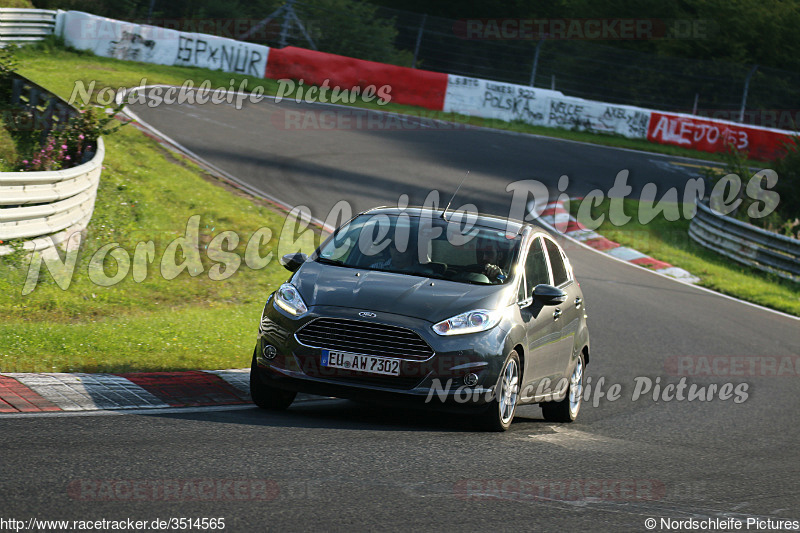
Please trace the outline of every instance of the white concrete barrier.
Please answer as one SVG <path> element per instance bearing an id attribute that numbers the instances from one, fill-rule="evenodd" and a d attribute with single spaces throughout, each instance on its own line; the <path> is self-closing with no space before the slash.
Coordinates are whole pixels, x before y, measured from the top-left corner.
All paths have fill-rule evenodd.
<path id="1" fill-rule="evenodd" d="M 172 29 L 120 21 L 77 11 L 69 11 L 64 14 L 63 23 L 59 25 L 59 31 L 67 44 L 81 50 L 90 50 L 98 56 L 166 65 L 198 67 L 263 78 L 265 74 L 269 47 L 206 34 L 183 32 Z"/>
<path id="2" fill-rule="evenodd" d="M 546 121 L 547 126 L 618 135 L 630 138 L 646 139 L 651 115 L 651 110 L 630 106 L 612 104 L 572 97 L 549 96 L 548 101 L 548 107 Z"/>
<path id="3" fill-rule="evenodd" d="M 546 126 L 547 122 L 548 101 L 550 97 L 564 97 L 562 92 L 462 76 L 449 75 L 447 89 L 444 102 L 443 111 L 506 121 L 522 121 L 528 124 Z"/>
<path id="4" fill-rule="evenodd" d="M 620 135 L 631 138 L 646 139 L 651 110 L 631 106 L 617 105 L 566 96 L 559 91 L 531 87 L 469 77 L 449 75 L 443 111 L 506 121 L 520 121 L 533 125 Z"/>

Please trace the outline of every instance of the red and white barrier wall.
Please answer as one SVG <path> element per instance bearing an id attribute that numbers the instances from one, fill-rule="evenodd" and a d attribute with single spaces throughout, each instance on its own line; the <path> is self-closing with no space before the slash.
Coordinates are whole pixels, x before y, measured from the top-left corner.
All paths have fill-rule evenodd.
<path id="1" fill-rule="evenodd" d="M 449 79 L 446 74 L 397 66 L 293 47 L 287 47 L 282 49 L 272 49 L 266 68 L 265 78 L 303 80 L 307 84 L 320 86 L 327 80 L 331 87 L 338 86 L 344 88 L 373 86 L 378 87 L 386 85 L 390 86 L 391 102 L 439 110 L 443 108 Z"/>
<path id="2" fill-rule="evenodd" d="M 631 106 L 611 104 L 567 96 L 557 91 L 396 66 L 292 47 L 277 49 L 209 35 L 123 22 L 75 11 L 59 12 L 56 28 L 68 44 L 79 49 L 88 49 L 101 56 L 169 65 L 194 66 L 265 78 L 302 80 L 309 85 L 321 85 L 327 80 L 328 86 L 342 89 L 390 86 L 391 102 L 491 119 L 525 122 L 534 125 L 592 131 L 619 135 L 709 152 L 724 152 L 730 143 L 757 159 L 773 159 L 782 153 L 794 132 L 672 113 L 667 113 Z"/>
<path id="3" fill-rule="evenodd" d="M 725 152 L 731 144 L 738 150 L 746 150 L 751 158 L 769 160 L 778 157 L 784 151 L 784 144 L 790 142 L 793 132 L 768 128 L 744 125 L 728 121 L 704 119 L 689 115 L 664 113 L 652 111 L 647 137 L 650 142 L 675 145 L 707 152 Z"/>

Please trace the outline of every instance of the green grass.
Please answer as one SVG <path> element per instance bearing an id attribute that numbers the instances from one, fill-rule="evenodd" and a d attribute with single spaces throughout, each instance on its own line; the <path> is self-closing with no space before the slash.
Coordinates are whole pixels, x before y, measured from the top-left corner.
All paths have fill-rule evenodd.
<path id="1" fill-rule="evenodd" d="M 0 119 L 0 172 L 6 172 L 15 170 L 15 163 L 18 157 L 16 146 L 13 139 L 5 127 L 4 122 Z"/>
<path id="2" fill-rule="evenodd" d="M 0 3 L 0 8 L 26 8 L 30 9 L 34 7 L 30 0 L 2 0 Z"/>
<path id="3" fill-rule="evenodd" d="M 19 323 L 2 323 L 0 333 L 4 339 L 0 367 L 5 372 L 116 372 L 239 368 L 248 366 L 254 343 L 258 317 L 264 302 L 218 303 L 211 301 L 202 306 L 187 306 L 144 313 L 140 312 L 118 317 L 107 317 L 93 321 L 81 321 L 76 323 L 44 321 L 35 325 L 35 333 L 31 335 L 31 328 Z"/>
<path id="4" fill-rule="evenodd" d="M 682 218 L 671 222 L 660 215 L 645 224 L 638 222 L 639 201 L 626 199 L 623 204 L 625 213 L 632 217 L 630 222 L 621 226 L 615 226 L 608 221 L 609 200 L 607 199 L 591 211 L 593 219 L 605 213 L 606 218 L 596 231 L 611 240 L 635 249 L 654 258 L 684 269 L 701 279 L 699 285 L 754 303 L 795 315 L 800 317 L 800 284 L 739 264 L 726 257 L 702 247 L 688 237 L 689 221 Z M 573 201 L 569 208 L 576 216 L 580 202 Z"/>
<path id="5" fill-rule="evenodd" d="M 236 251 L 242 257 L 250 236 L 262 226 L 271 229 L 273 238 L 261 248 L 260 255 L 275 254 L 285 217 L 270 206 L 226 189 L 191 163 L 177 158 L 130 125 L 105 139 L 107 152 L 94 215 L 69 290 L 62 290 L 44 267 L 38 287 L 29 295 L 21 296 L 29 266 L 23 256 L 0 257 L 0 371 L 116 371 L 246 367 L 249 363 L 261 309 L 270 291 L 289 275 L 275 260 L 261 270 L 251 270 L 244 265 L 226 281 L 212 281 L 207 274 L 214 263 L 207 258 L 204 248 L 214 236 L 231 229 L 242 238 Z M 153 240 L 157 254 L 145 280 L 137 284 L 130 273 L 118 286 L 100 287 L 89 279 L 89 262 L 97 248 L 116 241 L 132 257 L 137 242 Z M 184 234 L 189 217 L 200 214 L 200 243 L 203 273 L 193 278 L 185 272 L 170 282 L 159 275 L 159 264 L 167 243 Z M 114 260 L 106 262 L 106 276 L 111 277 L 117 272 Z"/>

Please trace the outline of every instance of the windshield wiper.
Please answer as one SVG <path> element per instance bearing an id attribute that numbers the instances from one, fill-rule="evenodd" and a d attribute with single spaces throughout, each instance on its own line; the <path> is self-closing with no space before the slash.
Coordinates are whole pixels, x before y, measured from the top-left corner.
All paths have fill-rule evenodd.
<path id="1" fill-rule="evenodd" d="M 319 262 L 325 264 L 340 266 L 348 266 L 343 263 L 343 262 L 339 260 L 335 260 L 319 256 L 314 261 Z"/>

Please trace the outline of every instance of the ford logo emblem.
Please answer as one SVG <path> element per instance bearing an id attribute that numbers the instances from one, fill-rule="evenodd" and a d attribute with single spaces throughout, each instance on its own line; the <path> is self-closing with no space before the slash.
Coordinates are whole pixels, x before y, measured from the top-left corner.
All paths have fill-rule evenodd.
<path id="1" fill-rule="evenodd" d="M 367 318 L 375 318 L 377 315 L 375 313 L 369 312 L 358 312 L 359 316 Z"/>

